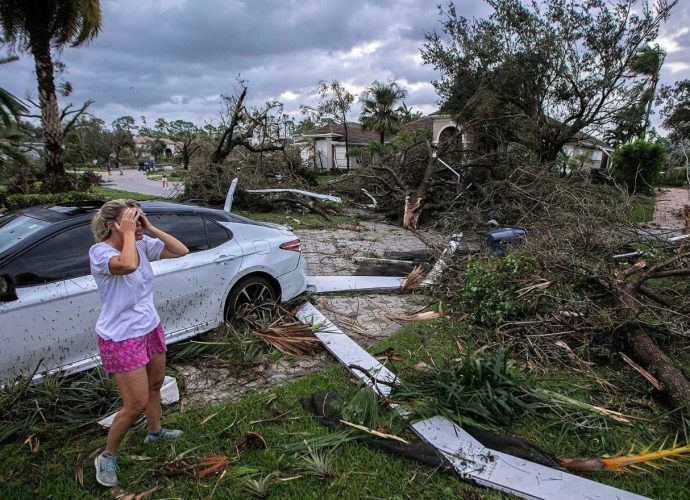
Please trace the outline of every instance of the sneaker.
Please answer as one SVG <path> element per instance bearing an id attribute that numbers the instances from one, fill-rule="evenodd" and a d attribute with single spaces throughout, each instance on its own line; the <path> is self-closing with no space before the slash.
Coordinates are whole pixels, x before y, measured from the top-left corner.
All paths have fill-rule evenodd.
<path id="1" fill-rule="evenodd" d="M 117 464 L 117 460 L 115 456 L 105 452 L 98 455 L 95 460 L 96 476 L 97 483 L 107 487 L 112 487 L 117 485 L 117 473 L 119 469 Z"/>
<path id="2" fill-rule="evenodd" d="M 161 428 L 161 430 L 156 433 L 150 432 L 147 435 L 144 440 L 144 444 L 161 439 L 161 438 L 165 439 L 174 440 L 180 437 L 183 433 L 183 431 L 175 429 L 171 429 Z"/>

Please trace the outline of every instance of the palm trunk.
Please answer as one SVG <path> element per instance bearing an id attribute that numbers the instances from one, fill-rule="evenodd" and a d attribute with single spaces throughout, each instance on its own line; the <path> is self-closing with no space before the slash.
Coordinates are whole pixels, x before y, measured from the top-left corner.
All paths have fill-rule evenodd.
<path id="1" fill-rule="evenodd" d="M 49 40 L 32 36 L 31 50 L 35 63 L 35 68 L 38 84 L 38 93 L 45 146 L 45 179 L 42 191 L 57 192 L 65 188 L 66 178 L 63 160 L 62 133 L 54 79 L 54 68 L 50 50 Z"/>

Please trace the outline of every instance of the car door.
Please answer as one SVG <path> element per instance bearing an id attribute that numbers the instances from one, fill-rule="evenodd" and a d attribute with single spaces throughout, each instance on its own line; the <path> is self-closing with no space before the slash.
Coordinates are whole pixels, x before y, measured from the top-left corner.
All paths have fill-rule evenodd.
<path id="1" fill-rule="evenodd" d="M 190 252 L 187 256 L 177 259 L 164 259 L 152 263 L 155 279 L 154 301 L 169 340 L 176 341 L 216 327 L 223 321 L 224 302 L 234 278 L 240 268 L 242 257 L 241 249 L 233 239 L 231 232 L 214 221 L 197 214 L 149 214 L 148 218 L 154 226 L 178 238 L 189 248 Z"/>
<path id="2" fill-rule="evenodd" d="M 0 381 L 20 372 L 27 372 L 51 370 L 67 365 L 93 365 L 96 353 L 96 341 L 93 329 L 99 310 L 98 298 L 94 288 L 92 292 L 96 300 L 85 301 L 75 296 L 68 285 L 74 279 L 89 273 L 88 249 L 94 241 L 88 223 L 70 228 L 37 243 L 5 265 L 0 274 L 8 274 L 16 286 L 17 300 L 0 303 Z"/>

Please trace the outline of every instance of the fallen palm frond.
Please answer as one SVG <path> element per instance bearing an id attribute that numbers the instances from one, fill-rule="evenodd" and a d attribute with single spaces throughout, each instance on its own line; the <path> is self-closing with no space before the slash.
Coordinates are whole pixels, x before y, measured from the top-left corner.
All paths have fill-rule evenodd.
<path id="1" fill-rule="evenodd" d="M 185 459 L 183 453 L 173 459 L 162 464 L 161 471 L 164 475 L 171 476 L 176 476 L 183 475 L 200 479 L 204 479 L 221 472 L 228 468 L 230 464 L 230 460 L 227 456 L 214 454 L 202 458 L 197 462 L 190 462 Z"/>
<path id="2" fill-rule="evenodd" d="M 66 377 L 60 374 L 47 375 L 40 384 L 32 384 L 30 376 L 20 377 L 0 388 L 0 443 L 22 435 L 32 434 L 35 444 L 41 438 L 58 436 L 63 433 L 73 433 L 78 429 L 89 425 L 97 418 L 113 412 L 119 405 L 119 394 L 114 380 L 106 375 L 102 369 L 98 368 L 77 375 Z"/>
<path id="3" fill-rule="evenodd" d="M 378 428 L 380 420 L 379 401 L 377 396 L 371 388 L 366 386 L 361 388 L 353 398 L 344 407 L 342 413 L 343 419 L 349 422 L 354 422 L 365 426 L 369 428 Z"/>
<path id="4" fill-rule="evenodd" d="M 497 431 L 519 418 L 528 415 L 544 418 L 556 417 L 563 426 L 571 423 L 579 427 L 587 427 L 593 421 L 599 421 L 603 417 L 622 423 L 630 423 L 629 417 L 617 412 L 576 400 L 554 392 L 530 388 L 526 380 L 508 364 L 506 352 L 493 355 L 476 351 L 445 366 L 426 366 L 408 374 L 393 389 L 391 397 L 409 403 L 413 412 L 423 417 L 438 415 L 444 416 L 462 425 L 467 425 L 484 430 Z M 570 416 L 564 420 L 563 415 Z"/>
<path id="5" fill-rule="evenodd" d="M 587 472 L 603 470 L 619 470 L 627 468 L 645 469 L 641 466 L 645 466 L 656 468 L 660 467 L 656 462 L 660 460 L 675 463 L 677 459 L 688 459 L 690 454 L 690 444 L 679 445 L 675 439 L 673 445 L 665 449 L 665 440 L 660 446 L 658 450 L 650 452 L 651 446 L 648 446 L 638 453 L 634 453 L 632 448 L 629 453 L 630 454 L 613 457 L 589 459 L 573 458 L 559 458 L 560 462 L 566 469 L 578 472 Z"/>
<path id="6" fill-rule="evenodd" d="M 426 274 L 421 266 L 416 266 L 408 275 L 405 281 L 402 286 L 402 293 L 410 293 L 413 291 L 424 281 Z"/>
<path id="7" fill-rule="evenodd" d="M 321 350 L 322 345 L 318 338 L 315 337 L 309 325 L 294 321 L 289 323 L 285 323 L 281 324 L 282 319 L 274 323 L 264 330 L 253 332 L 255 336 L 284 354 L 297 357 L 302 357 L 315 354 Z"/>

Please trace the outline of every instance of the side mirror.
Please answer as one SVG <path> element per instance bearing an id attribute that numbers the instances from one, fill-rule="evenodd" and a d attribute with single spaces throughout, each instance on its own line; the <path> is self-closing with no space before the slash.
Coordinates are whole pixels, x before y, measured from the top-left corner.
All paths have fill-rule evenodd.
<path id="1" fill-rule="evenodd" d="M 0 302 L 8 302 L 13 301 L 18 299 L 14 285 L 11 279 L 8 275 L 0 275 Z"/>

